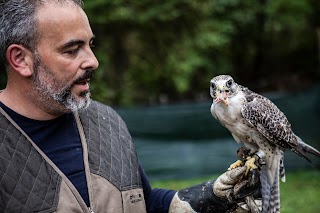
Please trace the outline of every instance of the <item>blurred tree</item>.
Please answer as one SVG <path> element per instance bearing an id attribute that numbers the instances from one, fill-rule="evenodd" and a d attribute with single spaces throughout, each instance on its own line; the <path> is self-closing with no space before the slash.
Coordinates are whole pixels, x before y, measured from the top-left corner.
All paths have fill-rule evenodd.
<path id="1" fill-rule="evenodd" d="M 111 1 L 97 0 L 87 0 L 84 5 L 97 37 L 97 47 L 96 52 L 101 64 L 93 84 L 95 98 L 108 103 L 119 105 L 127 105 L 135 103 L 144 104 L 189 100 L 199 100 L 208 98 L 208 81 L 215 75 L 223 73 L 230 73 L 241 82 L 256 90 L 296 89 L 298 80 L 305 86 L 320 79 L 317 68 L 317 43 L 316 28 L 311 20 L 318 16 L 313 6 L 314 0 L 251 0 L 247 1 L 235 0 L 223 0 L 205 1 L 181 0 L 155 1 L 146 0 L 136 1 L 115 0 Z"/>
<path id="2" fill-rule="evenodd" d="M 175 0 L 163 2 L 143 0 L 130 3 L 123 1 L 86 1 L 86 9 L 90 17 L 93 28 L 97 35 L 99 45 L 103 42 L 107 53 L 101 55 L 97 52 L 98 57 L 102 59 L 102 70 L 104 78 L 96 79 L 96 84 L 98 91 L 104 91 L 105 97 L 111 102 L 117 104 L 129 104 L 134 102 L 149 103 L 165 102 L 167 100 L 178 100 L 182 98 L 196 98 L 199 92 L 203 94 L 203 89 L 207 90 L 207 83 L 212 75 L 208 73 L 215 68 L 221 70 L 220 72 L 229 72 L 230 68 L 220 53 L 226 50 L 225 46 L 229 41 L 229 36 L 224 35 L 231 31 L 227 25 L 221 30 L 217 31 L 213 20 L 205 22 L 211 12 L 207 2 L 200 2 Z M 216 56 L 213 60 L 207 51 L 213 52 Z M 107 68 L 103 60 L 107 58 Z M 103 13 L 98 12 L 103 9 Z M 100 39 L 102 34 L 103 41 Z"/>
<path id="3" fill-rule="evenodd" d="M 209 80 L 215 75 L 224 73 L 231 74 L 242 84 L 251 88 L 256 91 L 300 89 L 320 81 L 320 36 L 316 36 L 320 29 L 319 13 L 320 7 L 318 0 L 204 0 L 200 1 L 188 0 L 169 0 L 165 1 L 151 0 L 128 1 L 124 0 L 84 0 L 87 13 L 96 37 L 96 46 L 94 50 L 100 62 L 100 66 L 91 85 L 93 92 L 94 98 L 105 103 L 116 105 L 153 104 L 191 100 L 205 100 L 209 99 L 208 88 Z M 0 85 L 3 89 L 5 76 L 4 72 L 0 72 Z"/>

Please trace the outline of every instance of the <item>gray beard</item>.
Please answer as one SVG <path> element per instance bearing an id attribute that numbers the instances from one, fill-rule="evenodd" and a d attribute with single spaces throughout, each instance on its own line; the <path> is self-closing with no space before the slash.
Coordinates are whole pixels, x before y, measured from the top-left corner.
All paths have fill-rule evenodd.
<path id="1" fill-rule="evenodd" d="M 91 98 L 90 97 L 91 95 L 89 91 L 88 92 L 84 92 L 80 94 L 81 98 L 77 98 L 71 94 L 71 89 L 68 88 L 60 93 L 51 93 L 51 95 L 52 99 L 56 101 L 67 109 L 74 112 L 77 111 L 87 108 L 91 102 Z"/>
<path id="2" fill-rule="evenodd" d="M 47 69 L 43 66 L 41 66 L 41 59 L 37 54 L 35 57 L 34 72 L 33 83 L 37 92 L 41 102 L 49 106 L 46 107 L 49 108 L 54 112 L 55 111 L 59 112 L 60 111 L 71 111 L 75 112 L 86 108 L 90 105 L 91 101 L 91 95 L 90 91 L 85 91 L 79 94 L 79 97 L 72 95 L 71 90 L 73 85 L 64 88 L 59 85 L 53 85 L 53 83 L 50 84 L 40 79 L 39 72 L 42 72 L 48 80 L 49 78 L 54 79 L 55 77 L 52 72 Z M 52 100 L 58 104 L 60 109 L 54 109 L 52 105 L 51 107 Z M 65 108 L 63 110 L 60 108 Z"/>

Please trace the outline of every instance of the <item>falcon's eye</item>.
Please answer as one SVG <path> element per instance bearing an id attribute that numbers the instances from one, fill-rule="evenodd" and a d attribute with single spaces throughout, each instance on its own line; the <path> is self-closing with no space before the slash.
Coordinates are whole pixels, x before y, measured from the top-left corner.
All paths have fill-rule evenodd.
<path id="1" fill-rule="evenodd" d="M 233 80 L 231 79 L 226 82 L 226 86 L 230 88 L 232 86 L 233 82 Z"/>
<path id="2" fill-rule="evenodd" d="M 212 90 L 216 90 L 216 86 L 215 83 L 211 82 L 210 81 L 210 85 L 212 89 Z"/>

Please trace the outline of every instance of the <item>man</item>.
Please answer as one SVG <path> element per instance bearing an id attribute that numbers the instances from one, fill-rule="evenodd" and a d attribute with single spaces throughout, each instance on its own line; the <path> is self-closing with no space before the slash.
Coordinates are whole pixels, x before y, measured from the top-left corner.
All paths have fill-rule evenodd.
<path id="1" fill-rule="evenodd" d="M 0 212 L 7 212 L 166 212 L 225 212 L 237 207 L 232 191 L 234 186 L 243 176 L 245 169 L 241 167 L 223 174 L 215 181 L 210 181 L 178 191 L 162 189 L 152 189 L 144 172 L 140 165 L 128 131 L 125 124 L 117 114 L 109 107 L 90 99 L 89 83 L 93 71 L 98 68 L 98 62 L 91 49 L 93 44 L 94 35 L 91 29 L 86 15 L 82 8 L 82 0 L 0 0 L 0 55 L 6 67 L 8 78 L 6 87 L 0 93 Z"/>

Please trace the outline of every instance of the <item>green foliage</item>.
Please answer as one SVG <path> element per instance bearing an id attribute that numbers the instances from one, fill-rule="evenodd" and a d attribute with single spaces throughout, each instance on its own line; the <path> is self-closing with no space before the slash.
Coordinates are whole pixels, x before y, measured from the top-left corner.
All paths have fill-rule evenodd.
<path id="1" fill-rule="evenodd" d="M 301 77 L 307 82 L 319 78 L 317 63 L 315 24 L 311 22 L 316 15 L 312 0 L 251 0 L 247 1 L 235 0 L 196 1 L 188 0 L 153 1 L 147 0 L 135 1 L 113 0 L 86 0 L 85 8 L 97 37 L 97 46 L 96 53 L 101 65 L 93 83 L 93 90 L 94 98 L 106 103 L 120 105 L 145 104 L 152 104 L 161 102 L 185 100 L 199 100 L 208 98 L 208 82 L 215 74 L 228 73 L 254 89 L 278 89 L 284 87 L 283 81 L 290 90 L 290 81 L 295 88 L 294 79 Z"/>
<path id="2" fill-rule="evenodd" d="M 84 0 L 87 13 L 96 37 L 96 47 L 95 52 L 100 62 L 100 66 L 91 85 L 94 98 L 105 103 L 116 105 L 153 104 L 191 100 L 199 100 L 208 99 L 208 82 L 215 75 L 225 73 L 233 75 L 238 81 L 256 91 L 282 89 L 295 89 L 316 82 L 320 80 L 318 41 L 316 31 L 320 29 L 319 13 L 320 9 L 319 1 L 313 0 L 211 0 L 196 1 L 192 0 L 172 0 L 164 1 L 144 0 L 136 1 L 114 0 Z M 4 88 L 6 76 L 2 67 L 0 77 L 0 87 Z"/>
<path id="3" fill-rule="evenodd" d="M 201 1 L 187 0 L 170 0 L 166 1 L 144 0 L 135 1 L 115 0 L 84 0 L 86 11 L 96 37 L 96 47 L 95 52 L 100 62 L 100 66 L 92 83 L 93 97 L 105 103 L 116 105 L 155 104 L 166 102 L 208 99 L 208 81 L 217 74 L 226 73 L 232 74 L 237 80 L 254 90 L 290 89 L 308 85 L 320 80 L 318 40 L 315 29 L 320 29 L 319 12 L 319 1 L 313 0 L 205 0 Z M 5 81 L 5 75 L 2 71 L 0 82 L 2 89 Z"/>

